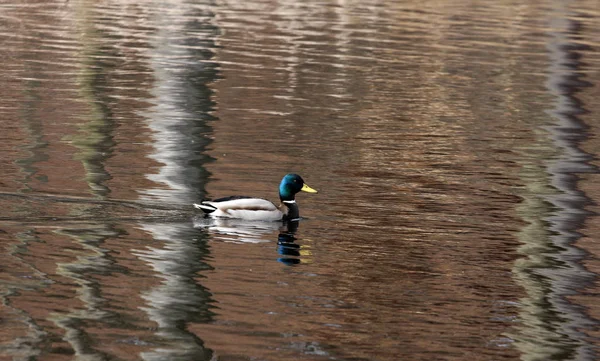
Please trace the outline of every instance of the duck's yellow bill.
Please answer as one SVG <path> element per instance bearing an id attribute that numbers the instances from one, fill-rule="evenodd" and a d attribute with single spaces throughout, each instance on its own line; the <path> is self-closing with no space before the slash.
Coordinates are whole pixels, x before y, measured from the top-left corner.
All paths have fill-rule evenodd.
<path id="1" fill-rule="evenodd" d="M 306 184 L 304 184 L 301 190 L 302 191 L 310 193 L 318 193 L 318 191 L 310 187 Z"/>

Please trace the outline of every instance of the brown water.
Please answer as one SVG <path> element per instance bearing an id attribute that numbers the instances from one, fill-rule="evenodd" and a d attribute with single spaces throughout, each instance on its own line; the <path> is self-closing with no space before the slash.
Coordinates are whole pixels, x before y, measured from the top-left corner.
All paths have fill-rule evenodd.
<path id="1" fill-rule="evenodd" d="M 418 2 L 276 1 L 167 2 L 10 0 L 0 3 L 0 241 L 0 360 L 595 360 L 598 356 L 600 307 L 598 230 L 600 130 L 600 12 L 596 1 L 422 1 Z M 287 172 L 296 172 L 321 193 L 297 197 L 304 219 L 297 224 L 208 221 L 197 216 L 190 204 L 203 198 L 245 193 L 277 200 L 277 184 Z"/>

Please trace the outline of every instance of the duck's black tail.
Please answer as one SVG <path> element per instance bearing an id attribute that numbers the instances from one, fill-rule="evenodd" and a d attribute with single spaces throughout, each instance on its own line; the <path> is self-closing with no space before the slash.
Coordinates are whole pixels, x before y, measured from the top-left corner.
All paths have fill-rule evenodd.
<path id="1" fill-rule="evenodd" d="M 214 206 L 213 205 L 202 202 L 200 203 L 194 203 L 193 206 L 198 209 L 202 210 L 204 213 L 208 214 L 214 212 L 217 208 Z"/>

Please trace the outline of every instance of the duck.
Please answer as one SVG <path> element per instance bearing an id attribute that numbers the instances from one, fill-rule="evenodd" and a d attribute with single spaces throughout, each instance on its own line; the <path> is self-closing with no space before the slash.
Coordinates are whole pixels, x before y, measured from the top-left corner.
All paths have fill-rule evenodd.
<path id="1" fill-rule="evenodd" d="M 220 198 L 213 200 L 204 200 L 199 203 L 193 203 L 194 207 L 203 211 L 207 217 L 222 218 L 232 218 L 253 221 L 281 221 L 296 220 L 300 218 L 299 209 L 294 196 L 301 191 L 311 193 L 318 193 L 318 191 L 312 188 L 305 183 L 301 176 L 291 173 L 283 177 L 279 186 L 279 192 L 280 204 L 276 205 L 267 199 L 245 196 L 231 196 Z"/>

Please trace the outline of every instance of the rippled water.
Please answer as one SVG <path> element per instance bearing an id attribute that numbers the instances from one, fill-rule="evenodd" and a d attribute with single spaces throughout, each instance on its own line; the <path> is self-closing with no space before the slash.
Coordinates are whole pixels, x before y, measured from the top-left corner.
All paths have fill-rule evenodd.
<path id="1" fill-rule="evenodd" d="M 598 187 L 600 46 L 600 12 L 595 1 L 544 1 L 529 3 L 507 1 L 374 2 L 330 1 L 162 1 L 8 1 L 0 3 L 0 198 L 3 206 L 0 212 L 0 353 L 2 359 L 35 360 L 588 360 L 597 359 L 599 306 Z M 304 220 L 290 224 L 208 220 L 195 213 L 190 204 L 205 198 L 244 193 L 276 200 L 278 181 L 287 172 L 296 172 L 321 193 L 297 197 Z"/>

